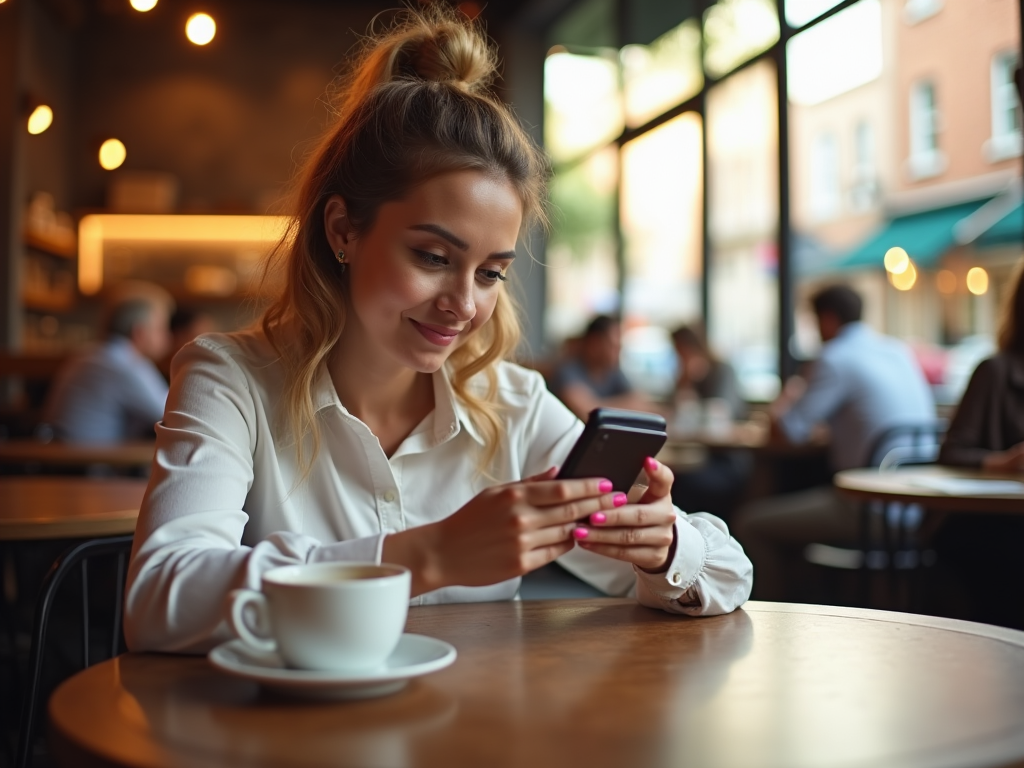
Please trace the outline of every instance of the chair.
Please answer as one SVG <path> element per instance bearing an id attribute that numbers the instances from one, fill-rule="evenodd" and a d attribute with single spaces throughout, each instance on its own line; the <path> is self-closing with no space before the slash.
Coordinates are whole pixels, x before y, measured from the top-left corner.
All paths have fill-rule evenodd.
<path id="1" fill-rule="evenodd" d="M 68 355 L 37 355 L 0 352 L 0 439 L 33 437 L 41 419 L 47 393 L 58 372 L 68 359 Z"/>
<path id="2" fill-rule="evenodd" d="M 82 668 L 90 666 L 90 621 L 89 562 L 95 558 L 112 557 L 116 559 L 116 573 L 110 653 L 111 658 L 117 655 L 123 647 L 122 626 L 122 607 L 127 558 L 131 549 L 133 536 L 127 535 L 85 541 L 74 545 L 60 556 L 51 567 L 42 585 L 35 609 L 29 666 L 29 677 L 22 710 L 15 764 L 16 768 L 26 768 L 30 765 L 35 731 L 36 711 L 38 707 L 47 635 L 55 599 L 64 580 L 76 570 L 80 571 L 82 583 Z"/>
<path id="3" fill-rule="evenodd" d="M 857 586 L 858 600 L 864 607 L 870 603 L 871 573 L 886 570 L 889 575 L 890 590 L 894 595 L 899 589 L 899 574 L 933 564 L 935 554 L 921 551 L 916 533 L 922 514 L 917 504 L 866 502 L 860 506 L 859 547 L 855 549 L 837 547 L 820 543 L 809 544 L 804 550 L 804 559 L 812 564 L 828 568 L 857 571 L 860 575 Z M 882 432 L 874 441 L 869 461 L 883 473 L 904 465 L 935 463 L 948 423 L 944 418 L 933 421 L 895 425 Z M 912 593 L 908 603 L 914 603 Z"/>

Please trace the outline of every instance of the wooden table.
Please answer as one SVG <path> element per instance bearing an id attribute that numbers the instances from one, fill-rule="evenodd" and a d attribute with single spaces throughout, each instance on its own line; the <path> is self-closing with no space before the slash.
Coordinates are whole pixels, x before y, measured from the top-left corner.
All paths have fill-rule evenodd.
<path id="1" fill-rule="evenodd" d="M 0 540 L 20 540 L 109 536 L 132 533 L 147 484 L 145 479 L 35 476 L 31 477 L 0 477 Z"/>
<path id="2" fill-rule="evenodd" d="M 967 479 L 973 480 L 984 479 L 1024 481 L 1021 476 L 996 475 L 975 470 L 939 466 L 900 467 L 886 472 L 875 469 L 855 469 L 838 472 L 834 478 L 835 487 L 848 497 L 861 501 L 877 500 L 919 504 L 930 510 L 941 512 L 1009 513 L 1024 514 L 1024 493 L 995 495 L 963 493 L 946 493 L 918 484 L 932 478 Z"/>
<path id="3" fill-rule="evenodd" d="M 104 464 L 116 467 L 149 467 L 154 455 L 155 445 L 154 441 L 138 441 L 108 444 L 87 444 L 56 442 L 45 443 L 34 440 L 0 440 L 0 464 L 35 464 L 44 467 L 86 466 L 92 464 Z"/>
<path id="4" fill-rule="evenodd" d="M 407 629 L 453 642 L 460 654 L 452 667 L 420 679 L 393 697 L 345 703 L 312 703 L 275 696 L 246 681 L 220 674 L 201 657 L 128 654 L 95 666 L 65 682 L 50 700 L 51 744 L 59 765 L 178 766 L 402 766 L 468 768 L 573 766 L 631 768 L 658 766 L 828 768 L 832 766 L 943 767 L 1024 765 L 1024 632 L 919 615 L 793 604 L 752 603 L 731 615 L 693 620 L 641 607 L 626 599 L 593 599 L 433 606 L 411 609 Z"/>

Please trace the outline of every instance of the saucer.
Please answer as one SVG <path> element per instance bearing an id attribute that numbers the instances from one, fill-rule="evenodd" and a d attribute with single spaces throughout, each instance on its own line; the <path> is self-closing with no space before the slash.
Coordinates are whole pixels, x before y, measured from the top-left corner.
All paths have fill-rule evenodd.
<path id="1" fill-rule="evenodd" d="M 252 650 L 238 639 L 227 642 L 211 650 L 207 657 L 213 666 L 229 674 L 257 682 L 269 689 L 292 696 L 325 699 L 358 699 L 386 695 L 402 689 L 410 679 L 445 668 L 455 660 L 457 653 L 453 646 L 443 641 L 427 636 L 405 633 L 382 667 L 354 672 L 305 670 L 288 668 L 277 653 Z"/>

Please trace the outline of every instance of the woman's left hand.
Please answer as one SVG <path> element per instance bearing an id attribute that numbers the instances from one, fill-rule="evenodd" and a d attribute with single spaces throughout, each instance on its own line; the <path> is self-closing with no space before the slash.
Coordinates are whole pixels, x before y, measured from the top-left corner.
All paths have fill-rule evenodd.
<path id="1" fill-rule="evenodd" d="M 674 477 L 670 469 L 652 458 L 647 458 L 644 468 L 650 483 L 646 491 L 637 503 L 624 503 L 616 508 L 593 514 L 574 529 L 573 535 L 580 547 L 598 554 L 632 563 L 647 571 L 655 573 L 666 570 L 673 540 L 676 515 L 671 499 L 670 493 Z"/>

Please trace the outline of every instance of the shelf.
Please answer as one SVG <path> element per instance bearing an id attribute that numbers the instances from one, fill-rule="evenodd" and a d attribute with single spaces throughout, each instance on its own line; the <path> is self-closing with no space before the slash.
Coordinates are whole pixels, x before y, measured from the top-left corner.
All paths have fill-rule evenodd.
<path id="1" fill-rule="evenodd" d="M 67 259 L 75 259 L 77 256 L 77 245 L 73 243 L 52 239 L 34 232 L 26 231 L 23 236 L 23 243 L 34 250 L 42 251 L 51 255 Z"/>
<path id="2" fill-rule="evenodd" d="M 22 295 L 22 303 L 25 309 L 41 312 L 51 312 L 56 313 L 70 311 L 75 305 L 75 294 L 48 293 L 39 291 L 25 291 Z"/>

